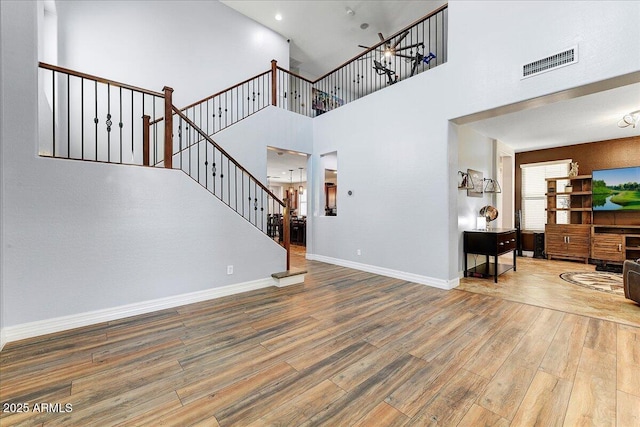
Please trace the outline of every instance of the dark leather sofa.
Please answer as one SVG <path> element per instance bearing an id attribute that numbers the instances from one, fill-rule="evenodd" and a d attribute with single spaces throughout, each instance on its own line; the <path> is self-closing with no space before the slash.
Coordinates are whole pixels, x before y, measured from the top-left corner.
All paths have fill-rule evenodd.
<path id="1" fill-rule="evenodd" d="M 634 301 L 640 304 L 640 259 L 636 260 L 637 261 L 626 260 L 623 265 L 623 280 L 625 297 Z"/>

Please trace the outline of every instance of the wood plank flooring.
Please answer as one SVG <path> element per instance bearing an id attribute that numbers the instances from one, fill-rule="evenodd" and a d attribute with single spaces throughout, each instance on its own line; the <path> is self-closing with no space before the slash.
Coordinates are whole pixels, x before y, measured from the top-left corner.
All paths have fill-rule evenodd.
<path id="1" fill-rule="evenodd" d="M 0 398 L 5 410 L 0 415 L 1 426 L 153 426 L 164 425 L 187 426 L 522 426 L 579 425 L 631 427 L 640 425 L 640 307 L 623 299 L 586 297 L 580 302 L 574 289 L 554 280 L 558 270 L 568 266 L 540 260 L 523 260 L 516 271 L 501 276 L 497 285 L 490 280 L 463 279 L 459 290 L 444 291 L 412 283 L 303 259 L 299 252 L 293 262 L 309 270 L 304 284 L 281 288 L 269 288 L 8 344 L 0 354 Z M 18 413 L 13 405 L 29 404 L 29 411 Z M 543 287 L 536 294 L 535 283 Z"/>

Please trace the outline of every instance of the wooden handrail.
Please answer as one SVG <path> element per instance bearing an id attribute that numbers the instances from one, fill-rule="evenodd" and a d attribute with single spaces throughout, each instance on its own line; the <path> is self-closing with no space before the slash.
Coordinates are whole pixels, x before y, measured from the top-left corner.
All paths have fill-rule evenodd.
<path id="1" fill-rule="evenodd" d="M 302 76 L 290 71 L 283 68 L 279 66 L 277 66 L 277 69 L 293 76 L 294 77 L 298 78 L 311 84 L 315 83 L 314 82 Z"/>
<path id="2" fill-rule="evenodd" d="M 247 79 L 230 87 L 216 93 L 200 100 L 180 109 L 182 111 L 195 106 L 201 103 L 205 102 L 240 86 L 253 80 L 261 77 L 271 72 L 270 70 Z M 165 118 L 161 117 L 149 123 L 153 125 L 160 122 Z"/>
<path id="3" fill-rule="evenodd" d="M 348 60 L 339 66 L 320 77 L 311 83 L 314 84 L 323 79 L 342 68 L 348 64 L 378 48 L 386 43 L 390 40 L 400 35 L 404 32 L 411 29 L 413 27 L 439 13 L 448 7 L 448 4 L 445 4 L 440 7 L 427 15 L 415 21 L 401 30 L 389 37 L 385 40 L 380 42 L 372 47 Z"/>
<path id="4" fill-rule="evenodd" d="M 192 121 L 179 109 L 173 105 L 174 112 L 179 116 L 202 136 L 207 141 L 231 161 L 235 166 L 248 175 L 250 179 L 254 180 L 259 187 L 280 204 L 283 208 L 286 204 L 274 194 L 259 180 L 255 177 L 237 161 L 227 152 L 214 141 Z"/>
<path id="5" fill-rule="evenodd" d="M 247 79 L 230 87 L 216 93 L 200 100 L 189 105 L 180 109 L 183 111 L 194 106 L 207 101 L 226 92 L 236 88 L 255 79 L 259 78 L 271 72 L 271 70 L 269 70 Z"/>
<path id="6" fill-rule="evenodd" d="M 41 62 L 39 62 L 39 67 L 42 68 L 71 75 L 77 77 L 97 81 L 97 82 L 107 84 L 118 87 L 158 97 L 164 97 L 163 93 L 154 91 L 118 82 L 89 74 L 79 72 L 69 69 Z"/>

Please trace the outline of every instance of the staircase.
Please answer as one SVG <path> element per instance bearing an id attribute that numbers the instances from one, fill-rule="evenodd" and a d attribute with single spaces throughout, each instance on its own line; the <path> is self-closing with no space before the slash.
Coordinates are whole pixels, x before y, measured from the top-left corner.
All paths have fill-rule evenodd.
<path id="1" fill-rule="evenodd" d="M 446 62 L 447 56 L 447 4 L 440 8 L 377 44 L 318 79 L 312 81 L 282 68 L 273 59 L 271 69 L 181 109 L 176 108 L 172 102 L 173 89 L 165 87 L 161 93 L 47 64 L 40 63 L 41 91 L 40 111 L 49 113 L 40 116 L 40 155 L 46 157 L 180 169 L 215 197 L 263 233 L 286 248 L 286 272 L 274 274 L 273 278 L 283 284 L 303 280 L 304 273 L 291 271 L 290 264 L 288 201 L 279 199 L 261 182 L 212 139 L 213 135 L 270 106 L 276 106 L 312 118 Z M 382 51 L 386 59 L 379 59 Z"/>
<path id="2" fill-rule="evenodd" d="M 289 230 L 289 211 L 285 202 L 279 199 L 261 182 L 213 140 L 210 135 L 183 112 L 172 104 L 172 89 L 166 86 L 161 93 L 47 64 L 40 63 L 43 85 L 41 92 L 41 107 L 46 104 L 50 113 L 40 117 L 40 128 L 50 131 L 50 140 L 42 131 L 39 152 L 40 156 L 103 163 L 111 163 L 180 169 L 210 193 L 261 232 L 286 249 L 286 267 L 290 271 Z M 209 128 L 216 132 L 240 120 L 240 116 L 233 114 L 223 125 Z M 265 107 L 246 109 L 250 115 Z M 278 221 L 282 221 L 283 236 L 279 235 Z M 285 272 L 277 275 L 287 277 L 289 273 Z"/>

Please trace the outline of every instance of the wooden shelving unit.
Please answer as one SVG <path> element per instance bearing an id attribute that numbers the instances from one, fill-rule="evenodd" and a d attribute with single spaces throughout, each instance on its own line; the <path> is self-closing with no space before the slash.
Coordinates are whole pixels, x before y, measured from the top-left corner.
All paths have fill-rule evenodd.
<path id="1" fill-rule="evenodd" d="M 592 175 L 579 175 L 571 177 L 548 178 L 546 195 L 547 205 L 547 224 L 545 228 L 545 251 L 549 259 L 554 258 L 577 260 L 588 262 L 590 255 L 590 245 L 591 225 L 593 221 L 592 202 Z M 567 212 L 566 221 L 560 221 L 562 212 Z"/>

